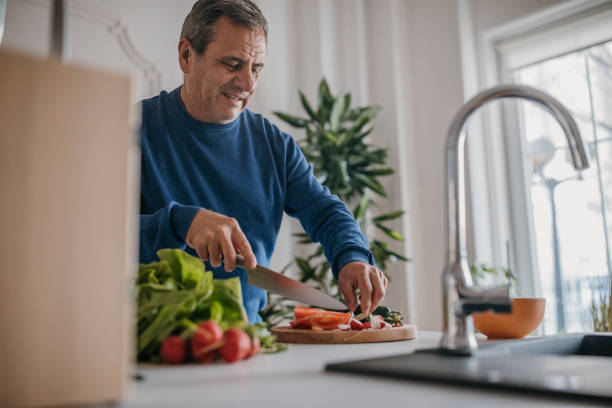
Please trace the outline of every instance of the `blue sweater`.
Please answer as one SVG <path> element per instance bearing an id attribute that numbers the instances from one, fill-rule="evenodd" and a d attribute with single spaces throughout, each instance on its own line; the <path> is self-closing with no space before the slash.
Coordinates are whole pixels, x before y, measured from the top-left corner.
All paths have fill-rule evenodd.
<path id="1" fill-rule="evenodd" d="M 313 240 L 321 243 L 336 279 L 339 270 L 349 261 L 361 261 L 374 264 L 366 238 L 361 232 L 351 213 L 341 201 L 318 182 L 299 148 L 288 134 L 282 132 L 261 115 L 245 110 L 232 122 L 225 124 L 206 123 L 194 119 L 187 111 L 181 99 L 180 87 L 169 93 L 165 92 L 142 103 L 141 147 L 142 151 L 140 237 L 140 263 L 147 263 L 157 259 L 156 251 L 161 248 L 181 248 L 197 256 L 192 249 L 186 246 L 185 237 L 193 218 L 199 209 L 204 208 L 236 219 L 250 244 L 259 264 L 269 266 L 284 211 L 299 219 L 306 232 Z M 240 276 L 245 306 L 250 324 L 261 320 L 257 313 L 267 302 L 266 291 L 247 284 L 247 272 L 240 267 L 229 273 L 224 271 L 223 267 L 213 268 L 207 262 L 206 267 L 214 272 L 214 276 L 221 279 Z"/>

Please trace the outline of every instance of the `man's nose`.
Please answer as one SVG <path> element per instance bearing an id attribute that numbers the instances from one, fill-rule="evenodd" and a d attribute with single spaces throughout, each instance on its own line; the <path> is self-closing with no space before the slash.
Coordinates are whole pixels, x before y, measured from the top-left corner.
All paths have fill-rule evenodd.
<path id="1" fill-rule="evenodd" d="M 251 93 L 253 93 L 257 85 L 258 81 L 256 74 L 248 67 L 245 67 L 240 74 L 239 81 L 240 81 L 239 85 L 242 90 Z"/>

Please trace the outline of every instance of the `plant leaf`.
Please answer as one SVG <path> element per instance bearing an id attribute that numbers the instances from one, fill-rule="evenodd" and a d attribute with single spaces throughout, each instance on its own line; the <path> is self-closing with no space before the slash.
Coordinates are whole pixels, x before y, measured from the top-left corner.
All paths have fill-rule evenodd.
<path id="1" fill-rule="evenodd" d="M 335 134 L 330 131 L 324 130 L 321 134 L 330 141 L 335 144 L 336 144 L 338 140 Z"/>
<path id="2" fill-rule="evenodd" d="M 322 78 L 322 79 L 319 85 L 319 103 L 320 105 L 324 105 L 329 108 L 331 108 L 331 104 L 333 104 L 334 100 L 333 96 L 332 96 L 330 91 L 329 86 L 325 78 Z"/>
<path id="3" fill-rule="evenodd" d="M 299 257 L 295 257 L 295 260 L 299 268 L 306 274 L 311 274 L 315 271 L 314 270 L 310 265 L 308 261 L 304 259 Z"/>
<path id="4" fill-rule="evenodd" d="M 373 151 L 366 154 L 365 157 L 370 163 L 381 164 L 385 164 L 386 156 L 386 150 L 384 149 L 380 149 Z"/>
<path id="5" fill-rule="evenodd" d="M 385 193 L 384 189 L 380 183 L 374 179 L 368 176 L 362 175 L 357 175 L 358 179 L 362 181 L 365 185 L 378 194 L 384 197 L 386 197 L 386 193 Z"/>
<path id="6" fill-rule="evenodd" d="M 276 111 L 272 112 L 282 120 L 290 124 L 291 126 L 299 128 L 304 128 L 308 125 L 308 121 L 302 118 L 295 116 Z"/>
<path id="7" fill-rule="evenodd" d="M 326 276 L 327 277 L 328 270 L 330 269 L 330 264 L 327 262 L 323 262 L 321 265 L 319 274 L 318 275 L 319 279 L 323 280 Z"/>
<path id="8" fill-rule="evenodd" d="M 374 222 L 378 222 L 395 219 L 400 217 L 404 214 L 404 210 L 400 210 L 396 211 L 375 217 L 372 219 Z"/>
<path id="9" fill-rule="evenodd" d="M 357 133 L 368 123 L 378 114 L 380 107 L 376 105 L 369 107 L 365 108 L 359 115 L 354 124 L 351 130 L 356 133 Z"/>
<path id="10" fill-rule="evenodd" d="M 406 257 L 405 256 L 398 253 L 390 250 L 386 250 L 386 253 L 395 257 L 401 260 L 406 262 L 410 261 L 410 258 Z"/>
<path id="11" fill-rule="evenodd" d="M 399 233 L 375 221 L 375 225 L 391 238 L 400 241 L 404 241 L 404 237 Z"/>
<path id="12" fill-rule="evenodd" d="M 319 87 L 318 100 L 319 101 L 318 114 L 319 123 L 323 128 L 325 124 L 329 119 L 329 115 L 333 105 L 334 99 L 330 92 L 329 87 L 324 77 L 320 83 Z"/>
<path id="13" fill-rule="evenodd" d="M 346 102 L 345 101 L 346 95 L 338 97 L 335 101 L 331 111 L 330 118 L 330 127 L 333 132 L 337 132 L 339 128 L 341 118 L 344 113 L 345 106 Z"/>
<path id="14" fill-rule="evenodd" d="M 344 96 L 344 102 L 343 114 L 341 118 L 341 120 L 345 120 L 350 106 L 351 100 L 351 95 L 350 93 L 346 93 Z"/>
<path id="15" fill-rule="evenodd" d="M 376 168 L 378 169 L 374 169 L 363 171 L 363 175 L 364 174 L 371 176 L 383 176 L 387 175 L 394 174 L 394 170 L 391 168 Z"/>
<path id="16" fill-rule="evenodd" d="M 375 128 L 372 127 L 361 133 L 355 133 L 350 130 L 347 133 L 348 136 L 343 140 L 342 147 L 346 146 L 348 147 L 352 147 L 357 150 L 363 147 L 363 141 L 366 136 Z"/>
<path id="17" fill-rule="evenodd" d="M 369 194 L 364 194 L 358 204 L 353 213 L 355 218 L 357 222 L 361 223 L 363 220 L 370 203 L 370 199 Z"/>
<path id="18" fill-rule="evenodd" d="M 317 115 L 311 106 L 305 95 L 302 91 L 299 91 L 300 98 L 302 105 L 312 120 L 317 121 L 318 121 L 318 119 Z"/>
<path id="19" fill-rule="evenodd" d="M 310 261 L 314 258 L 321 256 L 323 253 L 323 248 L 320 246 L 318 246 L 317 250 L 312 254 L 307 257 L 307 260 Z"/>

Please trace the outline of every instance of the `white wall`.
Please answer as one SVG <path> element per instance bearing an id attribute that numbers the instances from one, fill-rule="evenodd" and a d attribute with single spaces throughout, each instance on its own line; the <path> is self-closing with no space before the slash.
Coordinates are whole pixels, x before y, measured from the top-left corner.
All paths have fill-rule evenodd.
<path id="1" fill-rule="evenodd" d="M 302 114 L 297 93 L 298 88 L 313 99 L 322 74 L 328 79 L 334 92 L 351 92 L 357 105 L 379 103 L 383 108 L 376 121 L 371 141 L 389 149 L 389 161 L 398 173 L 384 181 L 390 198 L 379 201 L 381 212 L 399 209 L 407 209 L 407 217 L 392 226 L 408 238 L 395 248 L 408 254 L 414 262 L 392 266 L 389 271 L 392 281 L 386 303 L 407 313 L 420 329 L 441 329 L 441 301 L 440 276 L 444 262 L 443 153 L 447 128 L 452 117 L 462 103 L 476 88 L 470 85 L 469 77 L 477 74 L 474 49 L 467 53 L 465 32 L 473 40 L 484 30 L 558 2 L 554 0 L 376 0 L 258 0 L 270 23 L 269 49 L 262 81 L 250 107 L 270 117 L 273 110 Z M 81 9 L 73 19 L 73 60 L 102 67 L 125 70 L 144 80 L 133 100 L 155 94 L 160 89 L 172 89 L 182 81 L 177 65 L 176 48 L 181 24 L 192 4 L 192 0 L 109 0 L 102 2 L 91 0 L 73 0 Z M 46 55 L 48 40 L 48 0 L 8 0 L 4 45 Z M 273 267 L 283 267 L 296 250 L 290 232 L 300 229 L 296 222 L 286 222 L 283 226 L 273 261 Z M 121 31 L 113 26 L 123 28 L 137 51 L 148 63 L 131 61 L 118 39 Z M 470 58 L 461 59 L 461 46 Z M 155 83 L 153 91 L 143 85 Z M 284 130 L 293 131 L 275 120 Z"/>
<path id="2" fill-rule="evenodd" d="M 412 136 L 415 140 L 413 156 L 415 160 L 416 184 L 411 196 L 411 203 L 414 209 L 412 216 L 414 225 L 413 229 L 414 289 L 416 304 L 416 321 L 420 328 L 440 330 L 442 325 L 441 288 L 440 278 L 445 260 L 444 205 L 443 175 L 444 171 L 443 154 L 447 128 L 453 115 L 461 104 L 463 95 L 461 79 L 457 13 L 455 1 L 411 1 L 413 7 L 408 22 L 411 28 L 410 47 L 410 64 L 413 87 L 411 91 L 412 105 Z"/>
<path id="3" fill-rule="evenodd" d="M 160 89 L 172 90 L 182 82 L 182 74 L 178 68 L 177 47 L 182 22 L 193 4 L 193 0 L 175 0 L 171 2 L 164 0 L 106 0 L 102 2 L 94 0 L 74 0 L 67 2 L 71 9 L 69 25 L 71 35 L 72 63 L 129 73 L 137 84 L 132 96 L 133 102 L 159 93 Z M 5 30 L 2 46 L 41 56 L 47 56 L 49 52 L 50 10 L 51 0 L 8 0 L 7 5 Z"/>

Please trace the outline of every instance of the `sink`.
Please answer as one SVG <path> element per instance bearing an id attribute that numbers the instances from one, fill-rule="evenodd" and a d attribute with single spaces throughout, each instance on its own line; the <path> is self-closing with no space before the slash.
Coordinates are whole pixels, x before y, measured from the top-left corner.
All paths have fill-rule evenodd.
<path id="1" fill-rule="evenodd" d="M 553 355 L 568 356 L 572 355 L 581 356 L 612 357 L 612 335 L 600 334 L 569 334 L 554 336 L 533 338 L 517 340 L 491 341 L 480 344 L 478 349 L 472 355 L 479 357 L 512 356 L 527 355 Z M 608 363 L 612 363 L 612 361 L 604 360 Z"/>
<path id="2" fill-rule="evenodd" d="M 413 353 L 372 359 L 328 364 L 325 370 L 330 371 L 397 378 L 411 380 L 440 382 L 452 384 L 545 394 L 612 403 L 612 335 L 600 334 L 570 334 L 517 340 L 494 341 L 484 342 L 469 355 L 434 349 L 419 350 Z"/>

